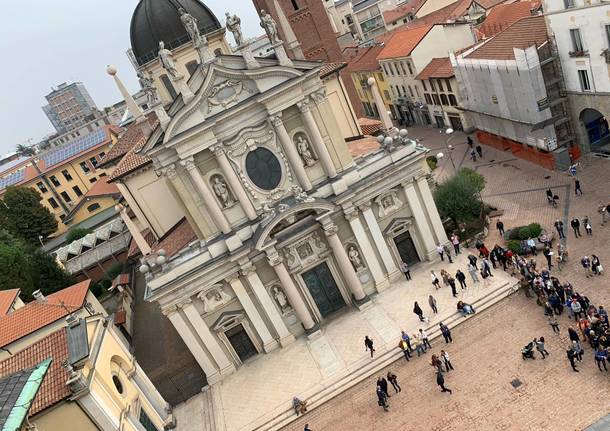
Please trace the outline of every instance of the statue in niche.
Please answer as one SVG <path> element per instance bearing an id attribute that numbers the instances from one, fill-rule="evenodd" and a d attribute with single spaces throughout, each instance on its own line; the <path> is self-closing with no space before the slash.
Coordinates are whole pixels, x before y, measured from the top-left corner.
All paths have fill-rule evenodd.
<path id="1" fill-rule="evenodd" d="M 279 44 L 283 42 L 279 39 L 279 37 L 277 29 L 277 25 L 271 15 L 267 13 L 264 9 L 261 9 L 261 20 L 260 24 L 267 34 L 272 45 Z"/>
<path id="2" fill-rule="evenodd" d="M 235 200 L 224 179 L 220 175 L 216 175 L 212 177 L 212 184 L 213 190 L 220 203 L 223 208 L 228 208 L 234 205 Z"/>
<path id="3" fill-rule="evenodd" d="M 229 12 L 226 12 L 226 27 L 233 35 L 235 42 L 238 47 L 243 44 L 243 35 L 241 29 L 241 19 L 236 15 L 231 16 Z"/>
<path id="4" fill-rule="evenodd" d="M 299 154 L 303 162 L 306 166 L 313 166 L 317 159 L 314 155 L 308 140 L 301 135 L 296 137 L 296 147 Z"/>
<path id="5" fill-rule="evenodd" d="M 136 72 L 139 79 L 140 85 L 145 94 L 147 99 L 147 103 L 149 107 L 155 106 L 158 102 L 157 90 L 154 86 L 153 81 L 150 77 L 150 75 L 144 73 L 144 71 L 140 70 Z"/>
<path id="6" fill-rule="evenodd" d="M 194 46 L 198 48 L 206 44 L 207 44 L 207 38 L 201 34 L 198 27 L 198 23 L 197 19 L 190 14 L 186 12 L 183 8 L 179 8 L 180 18 L 183 25 L 189 35 L 190 36 Z"/>
<path id="7" fill-rule="evenodd" d="M 364 266 L 362 260 L 358 251 L 354 246 L 350 245 L 348 249 L 348 256 L 355 270 L 357 271 L 363 268 Z"/>
<path id="8" fill-rule="evenodd" d="M 291 307 L 285 294 L 280 288 L 279 286 L 273 286 L 271 290 L 272 290 L 272 295 L 279 307 L 282 313 L 284 314 L 291 309 Z"/>
<path id="9" fill-rule="evenodd" d="M 163 41 L 159 41 L 159 49 L 158 54 L 161 65 L 164 70 L 173 78 L 178 79 L 182 77 L 178 72 L 176 68 L 172 52 L 170 50 L 166 49 Z"/>
<path id="10" fill-rule="evenodd" d="M 231 299 L 230 295 L 223 291 L 223 286 L 217 285 L 204 294 L 199 297 L 203 301 L 204 307 L 204 312 L 211 312 L 228 303 Z"/>

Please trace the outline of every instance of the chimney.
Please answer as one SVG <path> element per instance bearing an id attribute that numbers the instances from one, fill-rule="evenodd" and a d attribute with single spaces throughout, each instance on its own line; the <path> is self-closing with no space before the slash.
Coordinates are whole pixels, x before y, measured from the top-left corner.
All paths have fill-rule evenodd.
<path id="1" fill-rule="evenodd" d="M 47 303 L 47 299 L 44 295 L 40 290 L 36 290 L 32 294 L 36 301 L 43 304 Z"/>

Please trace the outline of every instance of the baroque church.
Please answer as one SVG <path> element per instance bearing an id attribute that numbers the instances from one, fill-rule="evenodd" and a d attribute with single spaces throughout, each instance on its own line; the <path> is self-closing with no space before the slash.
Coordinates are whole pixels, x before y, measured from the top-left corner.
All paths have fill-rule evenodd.
<path id="1" fill-rule="evenodd" d="M 240 18 L 227 12 L 225 29 L 206 6 L 197 0 L 140 0 L 133 14 L 130 31 L 132 57 L 154 113 L 144 116 L 120 82 L 116 69 L 108 67 L 135 118 L 114 149 L 123 151 L 110 179 L 118 185 L 126 202 L 121 212 L 143 256 L 139 270 L 146 278 L 146 301 L 156 301 L 177 330 L 212 385 L 240 369 L 244 362 L 260 360 L 269 352 L 287 347 L 299 337 L 315 338 L 337 312 L 358 313 L 367 308 L 371 297 L 389 287 L 401 275 L 400 262 L 411 264 L 436 258 L 436 244 L 448 241 L 433 200 L 426 157 L 427 149 L 389 126 L 378 150 L 354 158 L 348 145 L 363 136 L 339 74 L 344 63 L 322 63 L 304 58 L 280 8 L 276 11 L 277 21 L 261 11 L 261 22 L 274 50 L 265 58 L 254 57 L 241 32 Z M 226 39 L 233 38 L 237 47 L 232 49 Z"/>

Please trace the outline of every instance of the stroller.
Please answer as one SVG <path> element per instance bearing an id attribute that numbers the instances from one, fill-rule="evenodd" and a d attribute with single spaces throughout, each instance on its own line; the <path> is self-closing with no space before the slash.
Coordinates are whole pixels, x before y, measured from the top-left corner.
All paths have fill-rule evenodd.
<path id="1" fill-rule="evenodd" d="M 527 345 L 523 347 L 521 352 L 522 354 L 522 359 L 524 360 L 529 358 L 530 359 L 535 359 L 534 354 L 534 342 L 531 342 L 527 344 Z"/>

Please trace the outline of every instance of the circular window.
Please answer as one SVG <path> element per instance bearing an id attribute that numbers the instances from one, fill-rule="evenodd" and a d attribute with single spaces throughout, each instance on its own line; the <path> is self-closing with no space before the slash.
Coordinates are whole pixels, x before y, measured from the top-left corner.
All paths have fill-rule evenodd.
<path id="1" fill-rule="evenodd" d="M 273 190 L 279 185 L 282 175 L 280 162 L 277 158 L 270 150 L 261 147 L 256 149 L 248 154 L 246 158 L 246 171 L 252 182 L 261 189 L 266 190 Z"/>
<path id="2" fill-rule="evenodd" d="M 115 387 L 119 394 L 123 394 L 123 386 L 118 376 L 117 375 L 113 375 L 112 378 L 113 384 L 114 382 Z"/>

